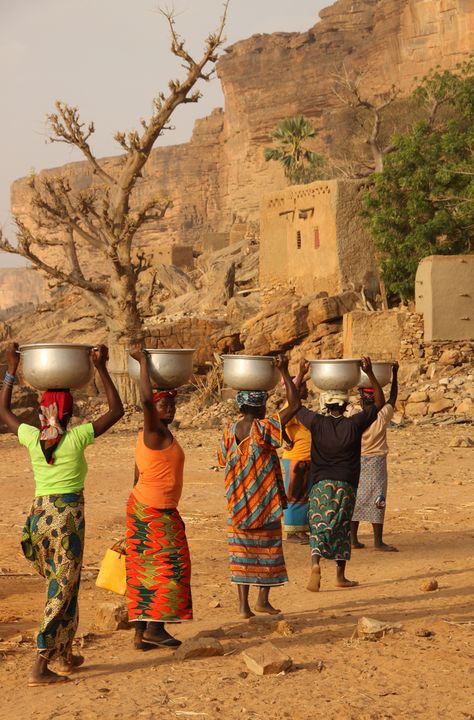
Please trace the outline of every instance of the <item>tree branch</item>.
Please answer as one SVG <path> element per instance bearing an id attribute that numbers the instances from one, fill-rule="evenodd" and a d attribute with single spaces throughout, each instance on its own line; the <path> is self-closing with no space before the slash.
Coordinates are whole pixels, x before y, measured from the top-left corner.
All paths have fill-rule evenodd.
<path id="1" fill-rule="evenodd" d="M 49 139 L 51 143 L 62 142 L 77 147 L 83 154 L 91 166 L 94 173 L 106 182 L 112 185 L 116 182 L 114 178 L 105 171 L 100 165 L 91 150 L 88 140 L 95 131 L 94 123 L 90 122 L 86 130 L 85 123 L 81 123 L 78 108 L 70 106 L 65 103 L 60 101 L 56 101 L 55 106 L 58 112 L 47 115 L 47 120 L 53 134 Z"/>
<path id="2" fill-rule="evenodd" d="M 66 273 L 53 266 L 46 263 L 31 249 L 31 244 L 37 244 L 41 247 L 41 239 L 36 239 L 21 221 L 16 220 L 18 231 L 18 246 L 14 247 L 3 235 L 0 230 L 0 250 L 12 254 L 20 255 L 26 259 L 32 262 L 35 267 L 45 272 L 61 282 L 73 285 L 96 295 L 101 295 L 105 293 L 106 289 L 106 285 L 101 284 L 86 280 L 82 274 L 70 273 Z"/>

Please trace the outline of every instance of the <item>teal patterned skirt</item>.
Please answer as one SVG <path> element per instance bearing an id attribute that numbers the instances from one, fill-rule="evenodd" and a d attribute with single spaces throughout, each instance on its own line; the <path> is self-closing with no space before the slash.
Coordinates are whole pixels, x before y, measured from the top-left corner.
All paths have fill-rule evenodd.
<path id="1" fill-rule="evenodd" d="M 329 480 L 323 480 L 313 485 L 310 492 L 309 507 L 310 541 L 312 554 L 318 555 L 326 559 L 348 561 L 351 556 L 350 524 L 356 500 L 356 489 L 346 482 Z"/>
<path id="2" fill-rule="evenodd" d="M 72 644 L 79 620 L 78 607 L 78 597 L 84 545 L 85 522 L 84 513 L 84 500 L 82 492 L 35 497 L 23 530 L 21 543 L 23 552 L 26 558 L 33 563 L 38 573 L 45 578 L 47 585 L 46 602 L 37 637 L 37 648 L 39 653 L 49 661 L 62 657 L 68 660 L 72 653 Z"/>

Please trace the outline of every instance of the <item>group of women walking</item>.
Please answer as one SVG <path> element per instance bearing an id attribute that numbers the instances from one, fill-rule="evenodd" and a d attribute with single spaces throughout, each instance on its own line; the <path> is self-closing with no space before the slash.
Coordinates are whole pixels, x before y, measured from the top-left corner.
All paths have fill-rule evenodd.
<path id="1" fill-rule="evenodd" d="M 356 584 L 345 577 L 345 566 L 351 551 L 351 520 L 353 546 L 358 547 L 357 521 L 366 519 L 362 511 L 353 519 L 360 471 L 362 434 L 375 422 L 386 401 L 372 370 L 370 359 L 364 358 L 361 365 L 372 382 L 373 392 L 359 413 L 345 417 L 349 397 L 336 391 L 323 398 L 325 413 L 316 413 L 301 405 L 307 394 L 305 379 L 309 364 L 302 360 L 298 376 L 291 380 L 285 356 L 275 358 L 286 392 L 286 403 L 281 411 L 266 415 L 266 392 L 241 391 L 236 398 L 242 418 L 226 427 L 218 451 L 219 464 L 225 471 L 225 489 L 228 511 L 228 541 L 231 581 L 237 585 L 240 616 L 249 618 L 256 612 L 279 613 L 269 600 L 270 589 L 288 581 L 283 551 L 281 516 L 290 541 L 308 543 L 308 527 L 312 562 L 308 590 L 320 590 L 320 557 L 337 561 L 336 584 L 342 588 Z M 85 532 L 83 487 L 87 469 L 84 451 L 99 436 L 112 427 L 123 415 L 123 405 L 107 370 L 108 351 L 104 345 L 90 352 L 106 393 L 108 411 L 97 420 L 68 429 L 73 410 L 73 399 L 68 390 L 46 391 L 40 401 L 40 429 L 21 422 L 11 410 L 12 391 L 19 360 L 16 343 L 7 349 L 7 369 L 0 394 L 0 419 L 29 451 L 36 486 L 34 501 L 23 532 L 22 551 L 47 582 L 47 599 L 37 638 L 37 654 L 28 684 L 33 686 L 64 682 L 84 660 L 71 650 L 78 622 L 78 598 Z M 165 624 L 192 620 L 191 565 L 184 524 L 177 508 L 183 488 L 184 453 L 169 427 L 174 418 L 176 390 L 152 390 L 144 351 L 136 347 L 130 354 L 140 364 L 140 393 L 143 410 L 143 429 L 136 440 L 134 484 L 126 508 L 126 565 L 129 620 L 135 622 L 134 646 L 139 650 L 181 645 L 165 628 Z M 366 474 L 373 486 L 365 495 L 376 496 L 379 511 L 384 505 L 386 493 L 386 466 L 378 462 Z M 391 413 L 387 410 L 372 439 L 372 448 L 385 451 L 382 436 Z M 249 595 L 251 584 L 259 589 L 252 611 Z M 383 544 L 381 531 L 376 533 L 375 542 L 382 549 L 395 549 Z M 283 444 L 283 475 L 277 451 Z M 378 491 L 373 476 L 384 486 Z"/>

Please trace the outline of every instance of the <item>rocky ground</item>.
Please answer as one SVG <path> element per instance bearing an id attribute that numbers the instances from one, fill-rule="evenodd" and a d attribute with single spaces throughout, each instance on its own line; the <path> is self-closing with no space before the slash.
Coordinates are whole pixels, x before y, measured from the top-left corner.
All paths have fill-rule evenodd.
<path id="1" fill-rule="evenodd" d="M 1 718 L 28 717 L 37 720 L 155 718 L 166 720 L 178 718 L 304 720 L 319 718 L 349 720 L 436 719 L 465 720 L 474 717 L 472 686 L 474 650 L 474 614 L 472 604 L 474 557 L 474 494 L 472 425 L 412 425 L 390 429 L 390 483 L 386 538 L 400 549 L 399 554 L 383 554 L 372 551 L 368 526 L 361 535 L 368 548 L 355 552 L 347 574 L 361 583 L 355 590 L 335 590 L 333 566 L 324 564 L 322 590 L 316 595 L 305 590 L 308 571 L 308 548 L 296 545 L 284 545 L 290 579 L 288 586 L 273 591 L 273 601 L 282 609 L 283 621 L 241 621 L 237 618 L 235 591 L 228 582 L 223 475 L 216 471 L 214 453 L 220 430 L 181 429 L 178 435 L 187 453 L 186 482 L 181 506 L 192 553 L 195 621 L 175 628 L 180 639 L 212 635 L 224 655 L 182 661 L 169 650 L 140 653 L 131 648 L 132 631 L 102 632 L 95 625 L 100 604 L 118 598 L 95 587 L 96 570 L 107 546 L 124 532 L 124 505 L 132 483 L 134 432 L 122 430 L 103 437 L 87 451 L 90 470 L 87 485 L 87 535 L 78 644 L 87 662 L 69 683 L 55 688 L 26 688 L 33 651 L 33 638 L 43 602 L 43 584 L 19 553 L 19 534 L 32 497 L 32 478 L 28 458 L 12 436 L 0 435 L 3 476 L 3 510 L 0 522 L 0 650 Z M 268 641 L 292 661 L 292 667 L 276 675 L 258 676 L 249 668 L 244 655 L 261 654 L 261 645 Z M 356 627 L 362 616 L 399 626 L 371 642 L 358 638 Z M 437 590 L 422 591 L 424 580 L 437 580 Z"/>

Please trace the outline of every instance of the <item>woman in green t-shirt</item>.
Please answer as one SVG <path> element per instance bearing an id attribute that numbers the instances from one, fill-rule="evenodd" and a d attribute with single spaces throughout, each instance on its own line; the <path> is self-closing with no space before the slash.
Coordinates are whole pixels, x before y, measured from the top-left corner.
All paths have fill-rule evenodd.
<path id="1" fill-rule="evenodd" d="M 85 530 L 83 489 L 87 468 L 84 452 L 87 446 L 116 423 L 123 415 L 122 402 L 106 368 L 109 350 L 103 345 L 91 350 L 92 360 L 103 383 L 109 407 L 108 412 L 93 422 L 84 424 L 69 430 L 68 424 L 72 416 L 73 400 L 69 390 L 45 391 L 40 402 L 40 429 L 21 422 L 11 410 L 11 394 L 19 362 L 18 345 L 14 343 L 7 348 L 7 370 L 0 393 L 0 419 L 29 452 L 35 481 L 35 498 L 24 528 L 21 543 L 26 558 L 33 562 L 37 571 L 47 581 L 47 599 L 37 638 L 38 654 L 31 673 L 30 686 L 47 685 L 66 681 L 69 674 L 83 662 L 83 657 L 72 654 L 72 645 L 78 622 L 78 596 L 82 563 Z M 57 663 L 56 673 L 47 667 L 52 660 Z"/>

